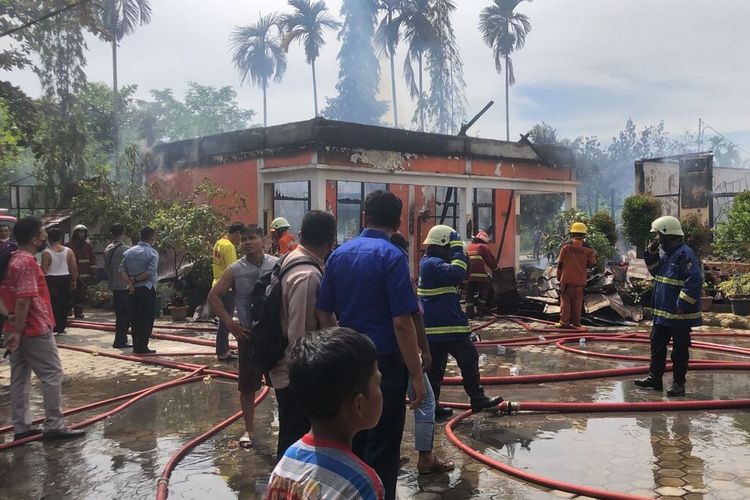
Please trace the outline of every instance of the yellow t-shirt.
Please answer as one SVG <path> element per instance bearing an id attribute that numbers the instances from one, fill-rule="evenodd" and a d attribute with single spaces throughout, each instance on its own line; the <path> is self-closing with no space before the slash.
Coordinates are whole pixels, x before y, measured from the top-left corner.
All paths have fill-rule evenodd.
<path id="1" fill-rule="evenodd" d="M 225 237 L 223 237 L 216 242 L 213 248 L 212 262 L 213 280 L 212 286 L 216 284 L 228 266 L 235 262 L 238 259 L 237 252 L 235 245 Z"/>

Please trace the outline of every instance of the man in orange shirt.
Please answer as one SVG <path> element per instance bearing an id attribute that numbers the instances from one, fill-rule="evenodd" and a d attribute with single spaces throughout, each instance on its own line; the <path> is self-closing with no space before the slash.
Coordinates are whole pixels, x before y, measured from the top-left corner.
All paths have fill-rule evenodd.
<path id="1" fill-rule="evenodd" d="M 285 255 L 297 248 L 298 244 L 296 239 L 290 231 L 290 223 L 283 217 L 277 217 L 271 223 L 271 231 L 273 240 L 272 247 L 272 254 L 280 257 Z"/>
<path id="2" fill-rule="evenodd" d="M 557 272 L 557 278 L 560 283 L 560 300 L 561 304 L 560 321 L 555 326 L 559 328 L 581 327 L 581 314 L 583 303 L 584 290 L 587 280 L 587 269 L 593 267 L 597 261 L 595 252 L 584 240 L 587 230 L 585 224 L 577 222 L 572 224 L 570 231 L 571 241 L 563 245 L 558 261 Z"/>

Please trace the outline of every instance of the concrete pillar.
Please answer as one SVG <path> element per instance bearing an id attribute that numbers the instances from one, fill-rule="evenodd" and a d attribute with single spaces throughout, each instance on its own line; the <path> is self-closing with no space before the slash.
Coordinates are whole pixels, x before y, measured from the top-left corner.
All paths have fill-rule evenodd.
<path id="1" fill-rule="evenodd" d="M 310 180 L 311 191 L 310 194 L 310 200 L 311 210 L 326 210 L 326 177 L 324 173 L 316 169 L 315 173 Z"/>
<path id="2" fill-rule="evenodd" d="M 466 234 L 468 221 L 473 218 L 474 194 L 474 188 L 468 181 L 466 187 L 459 190 L 459 228 L 456 228 L 459 233 L 466 240 L 470 239 L 471 234 Z"/>
<path id="3" fill-rule="evenodd" d="M 264 209 L 266 208 L 265 201 L 266 191 L 264 187 L 263 180 L 262 170 L 264 166 L 264 160 L 262 157 L 257 159 L 256 166 L 257 198 L 256 203 L 257 217 L 256 224 L 262 227 L 264 226 Z"/>
<path id="4" fill-rule="evenodd" d="M 521 246 L 520 225 L 521 203 L 521 194 L 517 192 L 514 196 L 515 227 L 516 227 L 514 242 L 514 253 L 515 257 L 514 266 L 516 273 L 520 271 L 520 256 Z"/>
<path id="5" fill-rule="evenodd" d="M 576 208 L 576 202 L 577 204 L 576 195 L 576 191 L 574 190 L 570 192 L 566 192 L 565 195 L 564 207 L 567 211 L 567 209 Z"/>

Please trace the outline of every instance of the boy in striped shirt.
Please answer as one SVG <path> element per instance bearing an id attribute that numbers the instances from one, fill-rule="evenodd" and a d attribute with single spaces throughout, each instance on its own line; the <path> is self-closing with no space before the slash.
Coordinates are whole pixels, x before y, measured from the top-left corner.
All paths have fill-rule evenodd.
<path id="1" fill-rule="evenodd" d="M 298 398 L 311 422 L 311 431 L 289 448 L 274 469 L 270 478 L 265 498 L 269 500 L 348 499 L 383 500 L 383 485 L 377 474 L 351 451 L 353 436 L 360 431 L 374 427 L 380 419 L 383 403 L 375 348 L 368 337 L 346 328 L 332 328 L 303 336 L 291 347 L 290 387 Z"/>

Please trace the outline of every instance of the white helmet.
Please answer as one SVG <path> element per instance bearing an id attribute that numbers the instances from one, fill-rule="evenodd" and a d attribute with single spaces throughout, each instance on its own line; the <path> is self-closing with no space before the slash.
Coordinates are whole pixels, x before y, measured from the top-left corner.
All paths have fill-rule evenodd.
<path id="1" fill-rule="evenodd" d="M 426 238 L 423 243 L 425 245 L 433 245 L 444 246 L 450 244 L 450 235 L 456 231 L 452 227 L 445 225 L 436 225 L 430 229 Z"/>
<path id="2" fill-rule="evenodd" d="M 279 229 L 288 228 L 290 227 L 288 220 L 283 217 L 279 217 L 274 219 L 271 223 L 271 231 L 275 231 Z"/>
<path id="3" fill-rule="evenodd" d="M 666 235 L 684 236 L 680 221 L 676 218 L 672 216 L 662 216 L 653 221 L 651 227 L 651 232 Z"/>
<path id="4" fill-rule="evenodd" d="M 86 226 L 82 224 L 77 224 L 73 229 L 73 233 L 77 232 L 78 231 L 84 231 L 88 232 L 88 230 Z"/>

